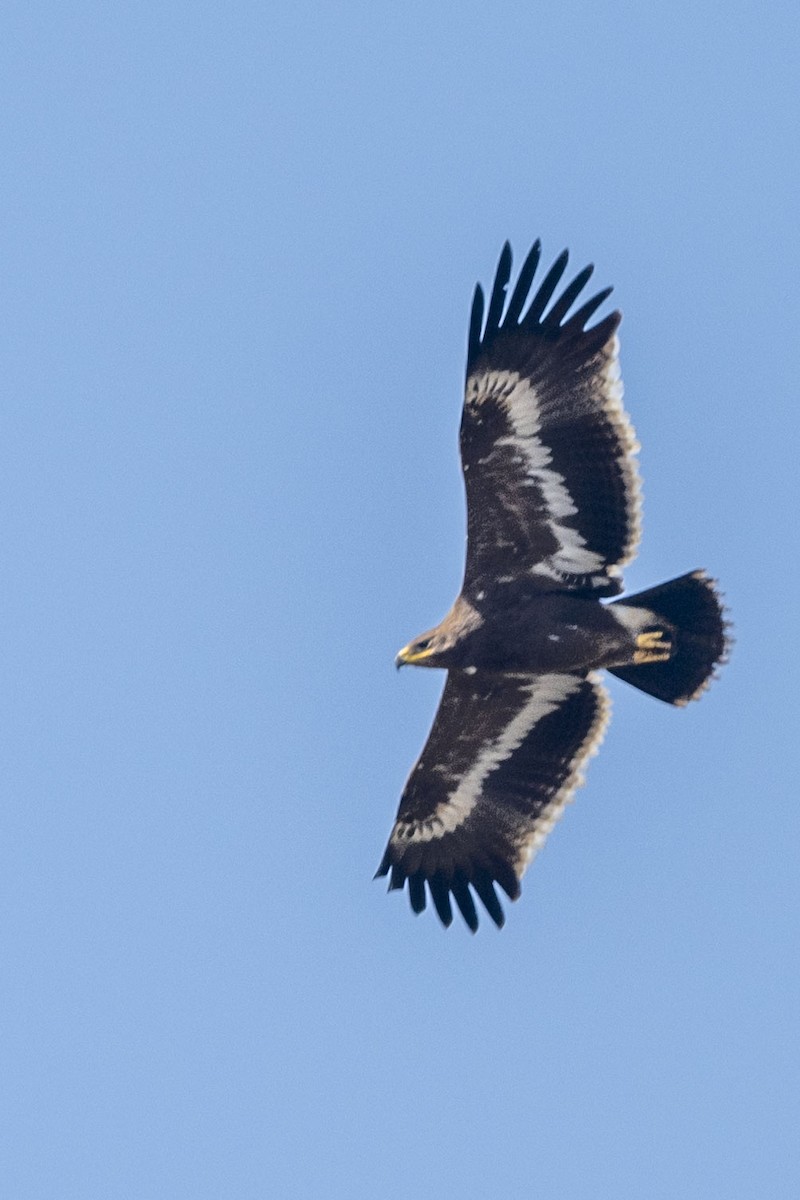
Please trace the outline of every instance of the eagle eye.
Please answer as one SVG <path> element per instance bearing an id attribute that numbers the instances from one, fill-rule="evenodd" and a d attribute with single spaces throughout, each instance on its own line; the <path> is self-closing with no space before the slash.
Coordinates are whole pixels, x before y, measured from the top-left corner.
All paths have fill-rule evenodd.
<path id="1" fill-rule="evenodd" d="M 416 652 L 420 652 L 428 649 L 432 643 L 432 639 L 428 638 L 417 642 L 415 649 Z"/>

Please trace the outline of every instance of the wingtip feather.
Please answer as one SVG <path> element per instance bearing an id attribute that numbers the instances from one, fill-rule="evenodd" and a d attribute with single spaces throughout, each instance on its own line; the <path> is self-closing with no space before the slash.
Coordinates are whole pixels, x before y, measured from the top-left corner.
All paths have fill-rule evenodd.
<path id="1" fill-rule="evenodd" d="M 437 873 L 428 880 L 431 895 L 437 914 L 444 927 L 448 928 L 452 923 L 453 917 L 449 888 L 443 876 Z"/>
<path id="2" fill-rule="evenodd" d="M 372 879 L 376 880 L 387 875 L 390 869 L 391 863 L 389 850 L 388 847 Z"/>
<path id="3" fill-rule="evenodd" d="M 563 291 L 551 308 L 542 322 L 543 327 L 554 333 L 558 332 L 565 317 L 574 302 L 590 278 L 594 270 L 594 264 L 589 264 L 579 272 Z"/>
<path id="4" fill-rule="evenodd" d="M 502 928 L 505 922 L 505 915 L 494 888 L 494 884 L 490 873 L 484 870 L 476 872 L 472 880 L 473 885 L 487 912 L 498 928 Z"/>
<path id="5" fill-rule="evenodd" d="M 541 240 L 537 239 L 526 257 L 519 274 L 507 311 L 505 323 L 507 327 L 517 324 L 528 296 L 530 289 L 541 255 Z"/>
<path id="6" fill-rule="evenodd" d="M 467 925 L 474 934 L 477 930 L 479 922 L 473 899 L 466 878 L 459 871 L 452 881 L 450 887 L 459 909 Z"/>
<path id="7" fill-rule="evenodd" d="M 416 914 L 422 913 L 426 907 L 425 881 L 423 875 L 419 874 L 414 874 L 409 877 L 409 896 L 412 909 Z"/>
<path id="8" fill-rule="evenodd" d="M 479 282 L 475 288 L 470 315 L 470 319 L 468 339 L 468 359 L 471 361 L 480 349 L 485 298 L 482 286 Z"/>
<path id="9" fill-rule="evenodd" d="M 506 241 L 501 252 L 497 267 L 490 300 L 486 324 L 485 337 L 498 331 L 501 322 L 508 284 L 510 279 L 512 260 L 512 254 L 510 244 Z"/>
<path id="10" fill-rule="evenodd" d="M 614 291 L 610 285 L 592 297 L 575 312 L 564 325 L 565 331 L 576 332 L 583 332 L 594 313 Z M 616 311 L 610 315 L 616 317 L 618 325 L 621 318 L 621 313 Z"/>
<path id="11" fill-rule="evenodd" d="M 528 326 L 540 323 L 542 315 L 550 300 L 567 266 L 569 255 L 568 249 L 564 249 L 552 265 L 535 295 L 528 311 L 522 324 Z"/>

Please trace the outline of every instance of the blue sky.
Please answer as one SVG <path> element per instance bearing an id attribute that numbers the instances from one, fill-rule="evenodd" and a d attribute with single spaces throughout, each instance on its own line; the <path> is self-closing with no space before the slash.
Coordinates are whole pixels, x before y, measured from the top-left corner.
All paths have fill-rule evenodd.
<path id="1" fill-rule="evenodd" d="M 798 23 L 794 4 L 474 4 L 41 4 L 6 4 L 0 40 L 3 386 L 0 486 L 3 801 L 0 807 L 0 1177 L 11 1200 L 487 1196 L 557 1200 L 794 1197 L 800 1187 L 798 1005 L 797 605 Z M 446 931 L 373 881 L 405 777 L 426 735 L 442 681 L 436 672 L 393 671 L 396 648 L 443 616 L 461 580 L 464 517 L 457 445 L 468 309 L 475 280 L 488 284 L 506 237 L 521 257 L 536 237 L 617 288 L 627 404 L 643 446 L 644 544 L 626 579 L 634 590 L 703 565 L 721 580 L 737 629 L 734 657 L 703 703 L 677 712 L 613 682 L 614 722 L 583 788 L 530 871 L 504 930 Z"/>

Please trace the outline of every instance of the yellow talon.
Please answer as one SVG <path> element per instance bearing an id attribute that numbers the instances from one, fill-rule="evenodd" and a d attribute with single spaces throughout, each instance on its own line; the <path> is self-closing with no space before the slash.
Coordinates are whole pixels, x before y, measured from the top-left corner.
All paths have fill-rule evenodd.
<path id="1" fill-rule="evenodd" d="M 668 661 L 671 655 L 672 645 L 670 639 L 665 639 L 664 632 L 660 630 L 648 631 L 638 634 L 636 638 L 636 650 L 633 657 L 634 664 L 655 663 Z"/>
<path id="2" fill-rule="evenodd" d="M 664 633 L 659 629 L 654 631 L 647 631 L 637 635 L 636 642 L 638 648 L 644 650 L 656 650 L 665 649 L 669 650 L 672 647 L 670 642 L 664 642 Z"/>
<path id="3" fill-rule="evenodd" d="M 633 661 L 635 665 L 650 663 L 668 662 L 670 658 L 669 652 L 652 651 L 644 650 L 638 650 L 634 652 Z"/>

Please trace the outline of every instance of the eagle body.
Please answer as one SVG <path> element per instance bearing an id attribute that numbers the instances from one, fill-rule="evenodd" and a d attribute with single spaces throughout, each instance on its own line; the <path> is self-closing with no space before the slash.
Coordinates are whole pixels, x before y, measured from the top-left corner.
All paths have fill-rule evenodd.
<path id="1" fill-rule="evenodd" d="M 464 670 L 524 671 L 535 673 L 591 670 L 633 664 L 637 648 L 636 633 L 647 621 L 634 610 L 635 617 L 592 599 L 557 592 L 539 593 L 526 589 L 501 586 L 484 594 L 484 600 L 470 605 L 472 612 L 464 619 L 466 603 L 462 597 L 459 604 L 436 629 L 441 630 L 464 621 L 464 629 L 449 648 L 421 654 L 415 665 Z M 427 641 L 432 640 L 436 631 L 431 630 L 412 645 Z M 400 665 L 409 660 L 398 656 Z"/>
<path id="2" fill-rule="evenodd" d="M 421 913 L 430 897 L 443 924 L 451 924 L 454 901 L 471 930 L 478 928 L 476 896 L 499 927 L 505 922 L 496 884 L 513 900 L 519 896 L 522 874 L 583 778 L 582 770 L 603 739 L 611 705 L 598 673 L 603 667 L 640 690 L 678 706 L 699 697 L 728 651 L 727 628 L 715 583 L 701 569 L 622 599 L 622 570 L 635 554 L 640 536 L 640 496 L 635 436 L 622 404 L 617 311 L 590 325 L 611 288 L 574 307 L 594 268 L 586 267 L 556 296 L 568 259 L 563 251 L 531 295 L 541 249 L 538 241 L 525 259 L 510 297 L 511 250 L 503 248 L 487 306 L 478 284 L 471 312 L 460 446 L 467 501 L 467 552 L 462 590 L 444 620 L 400 650 L 396 663 L 441 668 L 447 672 L 442 698 L 423 752 L 410 774 L 378 875 L 389 875 L 389 890 L 408 887 L 412 910 Z"/>

